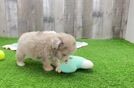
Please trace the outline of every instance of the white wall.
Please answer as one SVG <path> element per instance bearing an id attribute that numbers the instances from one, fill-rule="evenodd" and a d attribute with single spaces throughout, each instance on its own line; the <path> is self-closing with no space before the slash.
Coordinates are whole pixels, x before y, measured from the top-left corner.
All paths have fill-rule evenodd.
<path id="1" fill-rule="evenodd" d="M 134 43 L 134 0 L 130 0 L 129 13 L 128 17 L 128 21 L 126 33 L 125 39 L 133 43 Z"/>

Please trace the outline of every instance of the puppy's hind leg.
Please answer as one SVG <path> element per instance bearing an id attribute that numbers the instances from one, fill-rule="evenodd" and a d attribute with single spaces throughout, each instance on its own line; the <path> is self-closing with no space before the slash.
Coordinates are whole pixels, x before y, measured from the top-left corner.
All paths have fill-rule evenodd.
<path id="1" fill-rule="evenodd" d="M 25 54 L 21 52 L 17 51 L 16 55 L 17 59 L 17 61 L 16 62 L 18 66 L 24 66 L 26 64 L 24 62 Z"/>

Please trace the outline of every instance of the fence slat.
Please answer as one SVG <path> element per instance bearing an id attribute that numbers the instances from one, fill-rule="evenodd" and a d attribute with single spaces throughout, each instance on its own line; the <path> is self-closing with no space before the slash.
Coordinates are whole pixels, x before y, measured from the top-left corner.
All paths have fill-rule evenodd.
<path id="1" fill-rule="evenodd" d="M 103 16 L 103 13 L 101 5 L 101 1 L 99 0 L 94 0 L 93 3 L 93 11 L 92 14 L 93 22 L 92 26 L 93 24 L 92 31 L 92 38 L 101 38 L 102 37 L 103 23 L 103 18 L 102 20 Z"/>
<path id="2" fill-rule="evenodd" d="M 54 8 L 55 22 L 55 31 L 58 32 L 64 32 L 64 0 L 53 0 L 55 1 L 54 4 Z"/>
<path id="3" fill-rule="evenodd" d="M 83 32 L 82 36 L 85 38 L 91 38 L 92 36 L 92 26 L 93 22 L 92 15 L 93 3 L 92 5 L 93 1 L 94 0 L 83 0 L 83 17 L 82 21 L 84 22 L 82 22 L 83 28 Z"/>
<path id="4" fill-rule="evenodd" d="M 97 6 L 94 6 L 93 10 L 94 10 L 93 13 L 93 25 L 92 38 L 96 38 L 103 39 L 112 38 L 113 36 L 112 26 L 113 12 L 113 0 L 96 0 L 93 2 L 95 3 L 93 4 Z"/>
<path id="5" fill-rule="evenodd" d="M 122 11 L 122 16 L 121 27 L 120 31 L 121 29 L 120 34 L 120 38 L 125 38 L 127 27 L 128 20 L 128 16 L 129 10 L 130 0 L 123 0 L 123 1 L 122 5 L 123 3 Z"/>
<path id="6" fill-rule="evenodd" d="M 75 17 L 74 15 L 74 36 L 77 38 L 81 38 L 82 36 L 82 28 L 83 30 L 82 25 L 82 19 L 83 5 L 83 0 L 75 0 L 75 6 L 74 11 L 75 9 L 74 13 Z"/>
<path id="7" fill-rule="evenodd" d="M 5 0 L 0 0 L 0 36 L 10 36 L 8 35 L 7 22 L 6 13 L 6 9 Z"/>
<path id="8" fill-rule="evenodd" d="M 122 11 L 123 7 L 122 9 L 123 3 L 122 5 L 123 1 L 124 0 L 113 0 L 113 18 L 114 16 L 113 23 L 113 36 L 115 37 L 119 37 L 120 35 L 121 24 L 122 16 Z"/>
<path id="9" fill-rule="evenodd" d="M 6 6 L 7 20 L 7 28 L 9 36 L 14 37 L 16 37 L 18 35 L 17 22 L 17 0 L 6 0 Z"/>
<path id="10" fill-rule="evenodd" d="M 72 35 L 74 35 L 74 4 L 75 0 L 65 0 L 64 6 L 66 7 L 64 7 L 65 9 L 64 17 L 65 15 L 64 20 L 65 20 L 64 23 L 64 32 L 68 33 Z"/>
<path id="11" fill-rule="evenodd" d="M 43 0 L 43 4 L 44 8 L 43 13 L 44 11 L 44 16 L 43 20 L 44 28 L 45 31 L 53 31 L 55 26 L 54 21 L 54 0 Z"/>
<path id="12" fill-rule="evenodd" d="M 112 26 L 113 12 L 113 0 L 102 0 L 101 2 L 101 6 L 103 13 L 102 20 L 102 24 L 103 22 L 102 27 L 104 29 L 100 30 L 102 31 L 101 37 L 99 38 L 105 38 L 103 39 L 107 38 L 105 39 L 110 38 L 114 37 L 113 36 Z"/>
<path id="13" fill-rule="evenodd" d="M 128 21 L 127 28 L 126 32 L 125 39 L 133 43 L 134 43 L 134 0 L 130 0 L 129 12 L 128 17 Z"/>
<path id="14" fill-rule="evenodd" d="M 18 29 L 19 35 L 25 32 L 32 31 L 39 31 L 43 30 L 43 1 L 41 0 L 18 0 Z"/>

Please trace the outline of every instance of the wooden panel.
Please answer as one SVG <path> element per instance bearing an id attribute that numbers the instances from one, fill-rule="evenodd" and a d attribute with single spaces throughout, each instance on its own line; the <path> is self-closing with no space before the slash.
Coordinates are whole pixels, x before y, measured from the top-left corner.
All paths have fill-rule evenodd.
<path id="1" fill-rule="evenodd" d="M 25 32 L 32 31 L 39 31 L 43 30 L 43 1 L 41 0 L 18 0 L 18 27 L 19 35 Z"/>
<path id="2" fill-rule="evenodd" d="M 127 21 L 128 15 L 129 1 L 130 0 L 114 0 L 113 5 L 113 12 L 114 10 L 113 15 L 113 36 L 119 38 L 117 37 L 122 38 L 123 38 L 125 34 L 126 30 Z"/>
<path id="3" fill-rule="evenodd" d="M 9 36 L 14 37 L 16 37 L 18 35 L 17 22 L 17 0 L 6 0 L 6 6 L 7 20 L 7 28 Z"/>
<path id="4" fill-rule="evenodd" d="M 94 0 L 93 3 L 93 12 L 92 13 L 93 23 L 92 27 L 93 25 L 92 32 L 92 38 L 102 38 L 103 30 L 103 11 L 101 5 L 101 1 L 99 0 Z"/>
<path id="5" fill-rule="evenodd" d="M 130 0 L 129 12 L 128 17 L 128 21 L 127 28 L 126 32 L 125 39 L 133 43 L 134 43 L 134 0 Z"/>
<path id="6" fill-rule="evenodd" d="M 83 0 L 75 0 L 75 6 L 74 11 L 75 9 L 74 13 L 75 17 L 74 15 L 74 36 L 77 38 L 81 38 L 82 36 L 82 29 L 83 31 L 82 24 L 82 18 L 83 4 Z"/>
<path id="7" fill-rule="evenodd" d="M 6 4 L 5 6 L 5 0 L 0 0 L 0 36 L 8 36 L 7 24 L 6 11 L 6 6 L 5 8 Z"/>
<path id="8" fill-rule="evenodd" d="M 93 9 L 94 10 L 93 13 L 93 25 L 92 38 L 96 38 L 99 39 L 97 38 L 104 39 L 111 38 L 113 37 L 112 26 L 112 21 L 113 17 L 112 19 L 113 15 L 112 16 L 113 12 L 113 0 L 94 0 L 94 5 L 95 5 Z"/>
<path id="9" fill-rule="evenodd" d="M 121 28 L 120 34 L 120 38 L 125 38 L 126 32 L 127 27 L 128 17 L 129 10 L 130 0 L 123 0 L 122 14 Z"/>
<path id="10" fill-rule="evenodd" d="M 54 17 L 54 0 L 43 0 L 43 4 L 44 10 L 43 9 L 44 15 L 43 20 L 44 30 L 47 31 L 51 31 L 55 29 L 54 26 L 55 28 Z"/>
<path id="11" fill-rule="evenodd" d="M 92 26 L 93 22 L 92 15 L 93 4 L 93 0 L 83 0 L 83 17 L 82 22 L 83 28 L 83 32 L 82 36 L 85 38 L 91 38 L 92 36 Z"/>
<path id="12" fill-rule="evenodd" d="M 80 37 L 89 38 L 100 38 L 102 39 L 116 37 L 124 38 L 126 31 L 128 14 L 129 2 L 129 0 L 0 0 L 0 20 L 2 20 L 0 26 L 0 36 L 16 36 L 20 35 L 25 32 L 32 31 L 38 31 L 47 30 L 51 31 L 53 30 L 59 32 L 65 32 L 73 35 L 77 38 L 82 38 Z M 6 3 L 6 8 L 5 6 Z M 18 28 L 17 26 L 18 23 Z"/>
<path id="13" fill-rule="evenodd" d="M 34 20 L 35 22 L 35 30 L 38 31 L 43 31 L 43 0 L 34 0 L 34 7 L 33 6 L 31 7 L 36 9 L 35 10 L 35 11 L 33 9 L 32 13 L 34 11 L 34 16 L 32 17 L 36 19 Z M 32 0 L 30 0 L 30 1 L 31 1 Z"/>
<path id="14" fill-rule="evenodd" d="M 53 0 L 55 1 L 54 4 L 54 9 L 55 23 L 55 31 L 58 32 L 64 32 L 64 0 Z M 65 25 L 66 25 L 66 24 L 65 23 Z"/>
<path id="15" fill-rule="evenodd" d="M 108 38 L 112 38 L 113 36 L 112 26 L 113 12 L 113 0 L 101 0 L 100 4 L 101 2 L 101 6 L 103 13 L 103 18 L 102 16 L 103 23 L 102 28 L 103 26 L 102 33 L 101 35 L 103 35 L 99 38 L 107 39 Z"/>
<path id="16" fill-rule="evenodd" d="M 64 24 L 64 32 L 74 35 L 74 4 L 75 0 L 65 0 L 64 3 L 65 1 L 64 5 L 65 3 L 64 7 L 65 5 L 65 10 L 64 17 L 65 15 L 64 21 L 65 19 Z"/>
<path id="17" fill-rule="evenodd" d="M 113 0 L 113 36 L 116 37 L 120 37 L 121 26 L 122 16 L 123 14 L 122 13 L 123 7 L 122 9 L 123 5 L 123 0 Z"/>

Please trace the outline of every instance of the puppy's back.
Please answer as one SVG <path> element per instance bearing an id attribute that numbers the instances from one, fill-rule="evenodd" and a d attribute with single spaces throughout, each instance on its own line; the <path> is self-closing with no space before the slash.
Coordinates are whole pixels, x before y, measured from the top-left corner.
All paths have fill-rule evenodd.
<path id="1" fill-rule="evenodd" d="M 51 44 L 50 40 L 53 38 L 54 38 L 58 35 L 54 32 L 49 32 L 45 31 L 47 32 L 28 32 L 23 34 L 19 39 L 18 43 L 18 47 L 17 51 L 25 52 L 27 54 L 33 57 L 33 56 L 37 57 L 35 56 L 41 56 L 39 54 L 43 53 L 44 48 L 50 48 Z"/>

